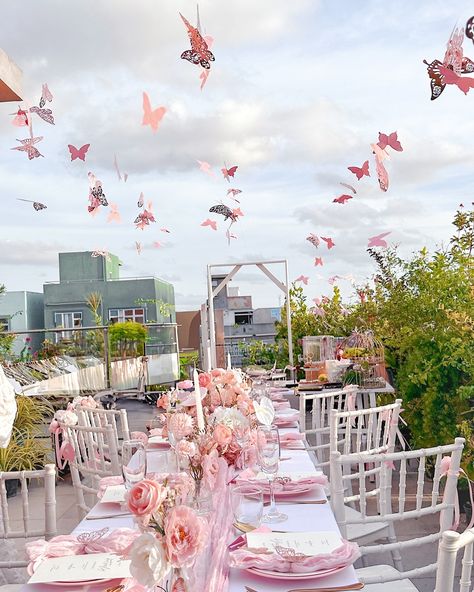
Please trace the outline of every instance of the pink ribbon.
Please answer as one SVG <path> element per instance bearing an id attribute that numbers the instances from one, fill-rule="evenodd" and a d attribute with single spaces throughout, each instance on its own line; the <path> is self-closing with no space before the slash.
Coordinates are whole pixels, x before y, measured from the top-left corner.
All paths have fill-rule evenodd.
<path id="1" fill-rule="evenodd" d="M 26 552 L 30 562 L 28 566 L 28 572 L 31 576 L 39 564 L 48 558 L 65 556 L 104 553 L 127 554 L 133 542 L 140 534 L 139 530 L 124 528 L 119 528 L 107 535 L 101 536 L 101 531 L 89 533 L 85 533 L 76 536 L 72 535 L 61 535 L 53 538 L 49 541 L 39 540 L 26 543 Z"/>
<path id="2" fill-rule="evenodd" d="M 54 436 L 56 461 L 58 467 L 61 471 L 66 467 L 67 463 L 73 461 L 75 457 L 75 452 L 73 447 L 66 437 L 64 431 L 56 420 L 53 420 L 50 425 L 49 428 L 50 433 Z M 60 446 L 59 439 L 60 434 L 63 436 L 63 441 Z"/>
<path id="3" fill-rule="evenodd" d="M 451 473 L 451 456 L 444 456 L 441 461 L 440 465 L 441 471 L 440 477 L 447 476 Z M 457 491 L 456 494 L 454 512 L 454 519 L 452 527 L 452 530 L 456 530 L 459 526 L 460 518 L 459 495 Z M 457 478 L 461 473 L 465 476 L 469 486 L 469 490 L 470 498 L 471 508 L 474 508 L 473 494 L 471 482 L 466 473 L 461 467 L 456 475 Z M 469 524 L 466 528 L 467 531 L 472 528 L 474 524 L 474 510 L 471 515 L 471 519 Z M 444 502 L 444 495 L 443 500 Z"/>

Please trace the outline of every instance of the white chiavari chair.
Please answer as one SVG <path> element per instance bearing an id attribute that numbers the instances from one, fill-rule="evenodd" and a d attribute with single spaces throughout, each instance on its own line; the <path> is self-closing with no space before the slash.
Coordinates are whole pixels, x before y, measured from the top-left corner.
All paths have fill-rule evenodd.
<path id="1" fill-rule="evenodd" d="M 370 592 L 399 592 L 410 583 L 410 578 L 427 576 L 435 571 L 436 563 L 404 572 L 401 563 L 401 552 L 414 550 L 438 541 L 444 532 L 452 527 L 457 493 L 456 488 L 464 440 L 458 437 L 453 444 L 427 449 L 380 454 L 357 454 L 341 455 L 338 451 L 331 454 L 331 502 L 342 536 L 358 542 L 363 556 L 391 552 L 396 568 L 386 565 L 378 565 L 357 570 L 357 575 L 367 585 L 364 589 Z M 397 542 L 394 526 L 401 521 L 439 515 L 440 526 L 437 532 Z M 357 515 L 349 513 L 344 494 L 347 480 L 355 480 L 358 485 L 357 503 L 359 511 Z M 416 474 L 416 493 L 413 500 L 407 497 L 407 471 L 409 465 L 418 464 Z M 380 485 L 376 492 L 377 499 L 366 489 L 367 475 L 372 470 L 375 466 L 379 471 Z M 385 525 L 372 540 L 367 536 L 354 537 L 354 533 L 358 533 L 365 525 Z M 444 475 L 442 459 L 446 455 L 450 455 L 450 468 Z M 366 543 L 385 537 L 389 542 L 373 545 Z M 398 491 L 393 492 L 393 476 L 398 475 Z M 426 473 L 433 468 L 433 479 L 427 479 Z M 445 476 L 446 481 L 441 495 L 441 481 Z M 387 585 L 396 580 L 398 587 Z M 343 469 L 351 466 L 356 472 Z M 392 499 L 398 500 L 394 509 Z M 394 468 L 399 463 L 399 470 Z"/>
<path id="2" fill-rule="evenodd" d="M 0 504 L 1 510 L 0 523 L 2 527 L 0 534 L 0 539 L 6 540 L 11 539 L 27 539 L 44 538 L 48 539 L 54 537 L 57 531 L 56 520 L 56 468 L 54 464 L 49 464 L 40 470 L 5 472 L 0 472 Z M 44 522 L 37 527 L 38 515 L 32 516 L 32 510 L 29 503 L 31 490 L 36 484 L 36 480 L 43 481 L 44 501 Z M 20 508 L 20 517 L 13 518 L 13 514 L 16 514 L 10 506 L 7 496 L 6 482 L 11 480 L 18 480 L 20 484 L 21 507 L 17 502 L 15 509 Z M 26 567 L 29 563 L 26 558 L 8 561 L 0 560 L 0 569 L 8 569 Z M 0 592 L 8 592 L 20 589 L 23 585 L 7 584 L 0 587 Z M 36 504 L 41 500 L 36 499 Z M 16 498 L 15 502 L 20 501 Z"/>
<path id="3" fill-rule="evenodd" d="M 67 426 L 60 423 L 63 433 L 63 438 L 72 445 L 74 452 L 74 458 L 69 461 L 70 470 L 78 509 L 84 513 L 88 512 L 91 508 L 86 502 L 85 494 L 96 496 L 99 489 L 99 482 L 102 477 L 121 475 L 121 468 L 114 431 L 111 424 L 101 427 L 91 427 L 83 425 Z M 82 412 L 78 412 L 79 417 Z"/>
<path id="4" fill-rule="evenodd" d="M 348 394 L 345 390 L 329 391 L 311 392 L 300 391 L 299 396 L 300 426 L 300 431 L 305 435 L 305 446 L 311 457 L 316 467 L 327 473 L 329 472 L 330 454 L 330 417 L 332 412 L 341 412 L 345 410 L 348 398 Z M 307 403 L 310 402 L 310 427 L 307 427 Z"/>
<path id="5" fill-rule="evenodd" d="M 331 413 L 330 422 L 330 452 L 341 452 L 345 455 L 364 454 L 368 455 L 393 452 L 395 447 L 398 424 L 402 401 L 398 399 L 392 404 L 364 409 L 357 409 L 339 412 L 335 411 Z M 397 539 L 391 523 L 381 520 L 377 522 L 359 522 L 360 512 L 357 507 L 358 496 L 353 494 L 353 480 L 350 476 L 352 466 L 348 463 L 340 465 L 345 473 L 344 484 L 344 497 L 345 511 L 351 523 L 348 536 L 350 540 L 365 544 L 383 538 L 387 538 L 393 542 Z M 367 497 L 372 497 L 379 503 L 379 474 L 381 470 L 380 466 L 372 463 L 368 459 L 365 474 L 366 482 L 363 487 Z M 394 550 L 392 557 L 397 569 L 402 569 L 401 557 L 398 552 Z M 331 459 L 329 475 L 330 483 L 332 483 L 334 467 Z M 362 563 L 366 565 L 366 558 L 362 556 Z M 331 486 L 331 498 L 334 491 Z"/>
<path id="6" fill-rule="evenodd" d="M 117 448 L 120 452 L 122 441 L 130 439 L 130 434 L 128 422 L 127 411 L 124 409 L 117 410 L 113 409 L 111 410 L 99 408 L 92 408 L 85 406 L 78 406 L 75 410 L 78 415 L 80 425 L 91 427 L 103 427 L 110 424 L 112 426 L 117 445 Z"/>
<path id="7" fill-rule="evenodd" d="M 473 562 L 474 529 L 469 529 L 461 534 L 457 532 L 449 530 L 443 533 L 438 549 L 437 568 L 435 592 L 454 592 L 454 583 L 457 554 L 459 550 L 464 549 L 463 556 L 461 562 L 461 573 L 459 585 L 459 592 L 471 592 L 471 577 Z"/>

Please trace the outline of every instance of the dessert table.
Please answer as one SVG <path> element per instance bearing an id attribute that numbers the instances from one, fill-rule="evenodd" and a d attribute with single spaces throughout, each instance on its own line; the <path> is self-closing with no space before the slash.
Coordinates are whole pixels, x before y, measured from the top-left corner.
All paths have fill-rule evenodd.
<path id="1" fill-rule="evenodd" d="M 352 587 L 359 581 L 353 566 L 348 566 L 337 573 L 320 578 L 299 580 L 291 579 L 267 579 L 239 569 L 230 569 L 227 582 L 225 577 L 221 587 L 213 592 L 246 592 L 246 587 L 256 592 L 287 592 L 291 590 L 311 589 L 315 592 L 329 588 L 336 588 L 342 591 L 347 587 Z M 321 486 L 317 486 L 310 491 L 296 496 L 285 497 L 276 501 L 282 504 L 282 511 L 289 516 L 286 521 L 274 525 L 274 530 L 293 532 L 297 531 L 306 532 L 318 531 L 340 533 L 329 503 Z M 135 528 L 133 515 L 110 517 L 110 506 L 99 502 L 74 530 L 72 534 L 96 531 L 108 526 L 109 531 L 122 527 Z M 306 450 L 281 449 L 280 472 L 307 473 L 315 475 L 319 473 Z M 149 449 L 147 453 L 148 473 L 168 472 L 172 455 L 165 449 Z M 104 592 L 107 588 L 107 584 L 67 585 L 68 592 Z M 54 592 L 59 590 L 58 585 L 44 584 L 26 584 L 21 588 L 21 592 Z M 298 431 L 298 425 L 295 421 L 294 427 L 280 428 L 281 434 Z M 311 504 L 302 504 L 297 502 L 324 500 L 327 503 Z M 234 531 L 229 538 L 229 544 L 242 533 Z M 201 569 L 208 570 L 210 565 L 204 559 Z M 201 589 L 194 592 L 203 592 Z M 121 511 L 116 509 L 117 514 Z"/>

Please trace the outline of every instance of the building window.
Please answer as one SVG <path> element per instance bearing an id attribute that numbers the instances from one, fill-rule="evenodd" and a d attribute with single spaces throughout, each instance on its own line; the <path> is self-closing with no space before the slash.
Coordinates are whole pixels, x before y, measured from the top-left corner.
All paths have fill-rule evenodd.
<path id="1" fill-rule="evenodd" d="M 10 318 L 8 317 L 0 317 L 0 331 L 9 331 L 10 327 Z"/>
<path id="2" fill-rule="evenodd" d="M 237 325 L 248 325 L 252 324 L 253 320 L 253 312 L 251 311 L 249 312 L 236 312 L 234 318 L 236 326 Z"/>
<path id="3" fill-rule="evenodd" d="M 129 308 L 127 309 L 109 309 L 109 322 L 112 324 L 119 322 L 133 321 L 138 323 L 145 324 L 145 315 L 144 308 Z"/>
<path id="4" fill-rule="evenodd" d="M 69 329 L 73 329 L 82 326 L 82 312 L 68 312 L 60 313 L 56 312 L 54 315 L 55 327 L 60 328 Z M 56 333 L 56 340 L 61 339 L 69 339 L 73 336 L 71 331 L 65 331 L 60 334 Z"/>

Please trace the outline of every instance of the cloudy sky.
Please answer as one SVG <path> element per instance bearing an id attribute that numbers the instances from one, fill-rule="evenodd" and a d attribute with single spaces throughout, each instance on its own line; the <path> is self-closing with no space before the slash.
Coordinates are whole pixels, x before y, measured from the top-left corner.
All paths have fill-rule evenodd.
<path id="1" fill-rule="evenodd" d="M 2 0 L 1 46 L 24 71 L 24 95 L 31 105 L 38 102 L 45 81 L 54 95 L 55 127 L 34 118 L 34 134 L 45 136 L 39 147 L 44 157 L 29 161 L 23 153 L 9 150 L 28 133 L 10 124 L 16 105 L 0 104 L 0 218 L 0 281 L 10 290 L 41 290 L 43 282 L 58 280 L 57 253 L 63 251 L 107 249 L 122 258 L 122 276 L 155 275 L 174 283 L 178 309 L 195 309 L 206 297 L 206 264 L 288 258 L 291 280 L 302 274 L 311 277 L 305 292 L 311 297 L 330 292 L 329 276 L 352 273 L 360 282 L 374 272 L 366 251 L 368 236 L 391 230 L 390 240 L 407 254 L 424 245 L 432 246 L 450 238 L 452 216 L 458 204 L 473 201 L 474 161 L 474 94 L 466 96 L 450 86 L 438 100 L 430 102 L 429 82 L 422 59 L 443 58 L 447 39 L 456 23 L 462 26 L 471 14 L 467 0 L 391 0 L 200 0 L 202 32 L 214 36 L 214 62 L 204 91 L 200 91 L 199 68 L 179 58 L 189 44 L 179 12 L 195 23 L 195 0 L 25 0 L 21 3 Z M 393 154 L 387 165 L 391 185 L 386 195 L 379 190 L 375 174 L 358 182 L 346 168 L 371 158 L 370 146 L 380 132 L 397 132 L 405 151 Z M 123 224 L 107 224 L 105 208 L 93 219 L 87 212 L 88 170 L 101 179 L 108 199 L 119 206 Z M 259 271 L 249 268 L 234 280 L 243 293 L 253 293 L 256 306 L 278 306 L 279 294 Z M 209 207 L 226 199 L 227 187 L 241 188 L 241 208 L 245 215 L 231 229 L 238 238 L 227 245 L 224 220 L 208 214 Z M 142 125 L 142 91 L 148 91 L 153 107 L 164 106 L 168 109 L 158 133 Z M 141 232 L 133 226 L 140 191 L 152 202 L 158 222 Z M 332 238 L 337 245 L 329 252 L 323 244 L 318 253 L 304 238 L 311 232 Z M 347 181 L 357 187 L 358 195 L 345 206 L 331 202 L 345 190 L 338 183 Z M 67 144 L 92 144 L 85 162 L 70 160 Z M 232 186 L 226 183 L 219 172 L 224 163 L 240 166 Z M 49 209 L 37 213 L 18 197 L 45 202 Z M 216 176 L 212 177 L 200 171 L 196 159 L 210 162 Z M 218 232 L 199 226 L 209 215 L 218 220 Z M 113 166 L 115 153 L 128 182 L 119 182 Z M 474 46 L 467 38 L 463 50 L 474 59 Z M 325 267 L 312 267 L 315 254 L 323 257 Z M 137 239 L 145 246 L 141 256 L 134 250 Z M 152 248 L 154 240 L 166 243 L 162 249 Z M 168 236 L 159 230 L 163 225 L 172 231 Z"/>

